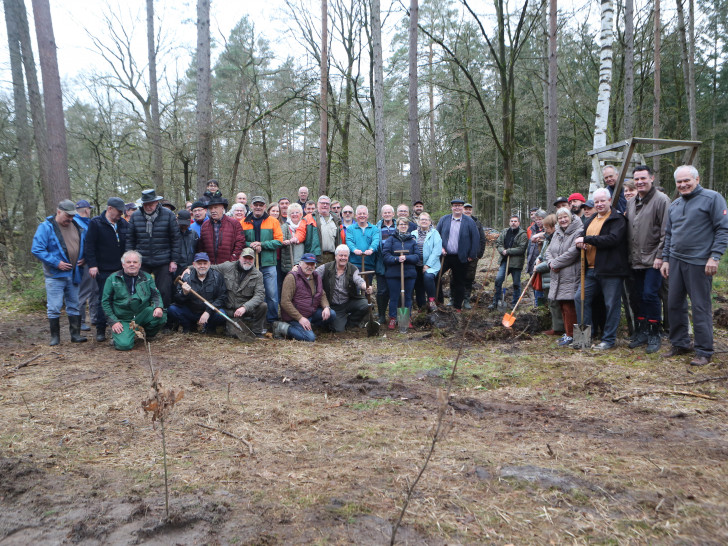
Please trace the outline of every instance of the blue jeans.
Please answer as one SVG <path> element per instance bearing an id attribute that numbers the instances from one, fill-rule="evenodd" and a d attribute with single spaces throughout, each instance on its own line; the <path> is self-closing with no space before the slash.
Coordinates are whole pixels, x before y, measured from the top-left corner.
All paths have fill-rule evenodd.
<path id="1" fill-rule="evenodd" d="M 400 278 L 387 278 L 387 282 L 389 291 L 389 318 L 396 318 L 397 314 L 397 308 L 401 306 L 401 282 Z M 404 278 L 404 294 L 405 296 L 404 307 L 412 309 L 412 302 L 413 290 L 416 278 Z"/>
<path id="2" fill-rule="evenodd" d="M 506 261 L 502 261 L 495 279 L 495 288 L 494 303 L 497 303 L 501 299 L 502 293 L 502 285 L 509 273 L 511 275 L 513 282 L 513 286 L 512 305 L 515 305 L 521 294 L 521 275 L 522 269 L 518 269 L 510 267 L 508 268 L 508 272 L 506 272 Z"/>
<path id="3" fill-rule="evenodd" d="M 632 269 L 636 291 L 639 296 L 639 316 L 644 317 L 646 320 L 661 321 L 661 301 L 659 296 L 662 283 L 662 277 L 659 269 L 649 268 L 647 269 Z"/>
<path id="4" fill-rule="evenodd" d="M 436 293 L 437 288 L 436 285 L 437 278 L 437 274 L 432 274 L 428 272 L 423 272 L 423 278 L 425 290 L 428 299 L 431 298 L 436 298 L 437 294 Z"/>
<path id="5" fill-rule="evenodd" d="M 575 301 L 578 323 L 588 325 L 592 323 L 592 305 L 595 298 L 602 294 L 606 310 L 606 319 L 601 341 L 613 345 L 616 341 L 616 335 L 621 315 L 621 293 L 623 278 L 610 276 L 596 276 L 594 269 L 590 267 L 585 276 L 584 319 L 581 318 L 581 308 L 580 289 L 576 292 Z"/>
<path id="6" fill-rule="evenodd" d="M 268 308 L 267 313 L 266 320 L 270 323 L 278 320 L 278 290 L 276 266 L 275 265 L 271 266 L 260 267 L 260 271 L 263 275 L 265 294 L 265 300 Z"/>
<path id="7" fill-rule="evenodd" d="M 290 321 L 289 326 L 288 335 L 296 340 L 303 341 L 314 342 L 316 338 L 313 330 L 305 330 L 298 321 Z M 323 320 L 322 316 L 323 308 L 319 307 L 309 319 L 312 327 L 333 326 L 333 322 L 336 317 L 336 313 L 332 308 L 330 311 L 330 316 L 327 320 Z"/>
<path id="8" fill-rule="evenodd" d="M 47 297 L 47 314 L 48 318 L 59 318 L 65 299 L 66 312 L 68 316 L 79 316 L 79 304 L 78 299 L 79 285 L 74 285 L 70 276 L 62 278 L 54 278 L 46 277 L 45 282 Z"/>
<path id="9" fill-rule="evenodd" d="M 176 304 L 172 304 L 167 311 L 168 319 L 179 322 L 185 332 L 196 328 L 197 323 L 203 312 L 198 313 L 183 305 Z M 224 318 L 214 311 L 208 311 L 210 314 L 207 324 L 207 331 L 213 331 L 218 326 L 227 322 Z"/>

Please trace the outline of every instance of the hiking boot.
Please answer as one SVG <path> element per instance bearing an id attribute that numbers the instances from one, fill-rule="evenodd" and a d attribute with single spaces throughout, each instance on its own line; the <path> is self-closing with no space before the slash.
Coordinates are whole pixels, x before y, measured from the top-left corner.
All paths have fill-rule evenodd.
<path id="1" fill-rule="evenodd" d="M 60 318 L 50 318 L 49 320 L 51 337 L 49 345 L 52 346 L 56 346 L 60 344 Z"/>
<path id="2" fill-rule="evenodd" d="M 96 335 L 95 340 L 98 342 L 102 342 L 106 340 L 105 331 L 106 328 L 97 326 Z"/>
<path id="3" fill-rule="evenodd" d="M 692 361 L 691 359 L 690 365 L 693 366 L 704 366 L 710 363 L 711 357 L 707 357 L 702 355 L 697 355 Z"/>
<path id="4" fill-rule="evenodd" d="M 78 315 L 74 316 L 68 316 L 69 325 L 69 329 L 71 337 L 71 341 L 74 343 L 79 343 L 86 342 L 88 338 L 80 336 L 81 321 L 81 317 Z"/>
<path id="5" fill-rule="evenodd" d="M 657 352 L 661 347 L 661 343 L 660 326 L 658 321 L 648 321 L 647 343 L 646 354 L 651 354 Z"/>
<path id="6" fill-rule="evenodd" d="M 648 322 L 643 318 L 638 318 L 635 330 L 630 340 L 629 348 L 632 349 L 639 347 L 648 343 Z"/>
<path id="7" fill-rule="evenodd" d="M 673 345 L 670 349 L 665 355 L 666 358 L 671 358 L 676 356 L 685 355 L 691 353 L 693 349 Z"/>
<path id="8" fill-rule="evenodd" d="M 396 324 L 397 324 L 396 318 L 392 317 L 391 319 L 390 317 L 388 324 L 388 328 L 389 330 L 393 330 L 396 328 Z"/>

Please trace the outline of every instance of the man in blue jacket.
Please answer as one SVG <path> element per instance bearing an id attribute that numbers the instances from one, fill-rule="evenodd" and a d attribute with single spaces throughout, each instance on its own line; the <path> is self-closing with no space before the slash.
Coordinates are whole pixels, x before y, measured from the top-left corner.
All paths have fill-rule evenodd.
<path id="1" fill-rule="evenodd" d="M 458 313 L 462 308 L 467 280 L 467 270 L 469 262 L 477 260 L 480 242 L 480 237 L 476 224 L 472 219 L 464 214 L 464 199 L 454 197 L 451 201 L 452 214 L 444 216 L 439 220 L 436 228 L 442 237 L 443 253 L 445 257 L 443 266 L 442 275 L 451 270 L 450 290 L 453 306 Z M 443 300 L 441 292 L 438 296 L 438 302 Z"/>
<path id="2" fill-rule="evenodd" d="M 59 203 L 55 216 L 49 216 L 38 228 L 34 236 L 31 251 L 43 264 L 47 297 L 47 315 L 49 320 L 51 336 L 50 347 L 60 344 L 60 312 L 65 302 L 72 342 L 86 342 L 86 338 L 80 336 L 81 318 L 79 314 L 78 293 L 82 275 L 85 229 L 73 220 L 77 210 L 73 201 L 66 199 Z"/>

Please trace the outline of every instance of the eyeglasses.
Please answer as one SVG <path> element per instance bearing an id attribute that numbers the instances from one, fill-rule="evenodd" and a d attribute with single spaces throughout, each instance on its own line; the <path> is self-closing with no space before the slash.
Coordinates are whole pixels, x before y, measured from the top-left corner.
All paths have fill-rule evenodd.
<path id="1" fill-rule="evenodd" d="M 353 211 L 344 210 L 343 213 L 344 214 L 353 214 Z"/>

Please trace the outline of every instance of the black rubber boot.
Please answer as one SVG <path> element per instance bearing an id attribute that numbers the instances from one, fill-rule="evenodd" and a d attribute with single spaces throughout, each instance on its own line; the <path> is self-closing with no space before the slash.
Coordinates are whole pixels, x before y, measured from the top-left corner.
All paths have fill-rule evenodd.
<path id="1" fill-rule="evenodd" d="M 77 315 L 78 316 L 68 316 L 69 325 L 69 329 L 71 337 L 71 342 L 76 343 L 86 342 L 88 338 L 80 336 L 81 321 L 81 317 Z"/>
<path id="2" fill-rule="evenodd" d="M 380 324 L 384 324 L 387 322 L 386 309 L 387 311 L 388 297 L 386 296 L 380 296 L 376 296 L 377 308 L 379 319 Z"/>
<path id="3" fill-rule="evenodd" d="M 660 330 L 660 323 L 657 321 L 649 321 L 648 325 L 647 344 L 646 353 L 651 354 L 657 352 L 661 347 L 661 342 L 662 340 Z"/>
<path id="4" fill-rule="evenodd" d="M 97 325 L 96 332 L 96 336 L 95 338 L 97 342 L 102 342 L 106 340 L 105 332 L 106 328 L 106 326 L 101 326 Z"/>
<path id="5" fill-rule="evenodd" d="M 637 322 L 635 331 L 631 338 L 629 345 L 629 348 L 632 349 L 639 347 L 648 343 L 648 324 L 646 319 L 642 318 L 637 318 Z"/>
<path id="6" fill-rule="evenodd" d="M 51 337 L 49 345 L 51 346 L 55 346 L 60 344 L 60 318 L 50 318 L 49 320 Z"/>

